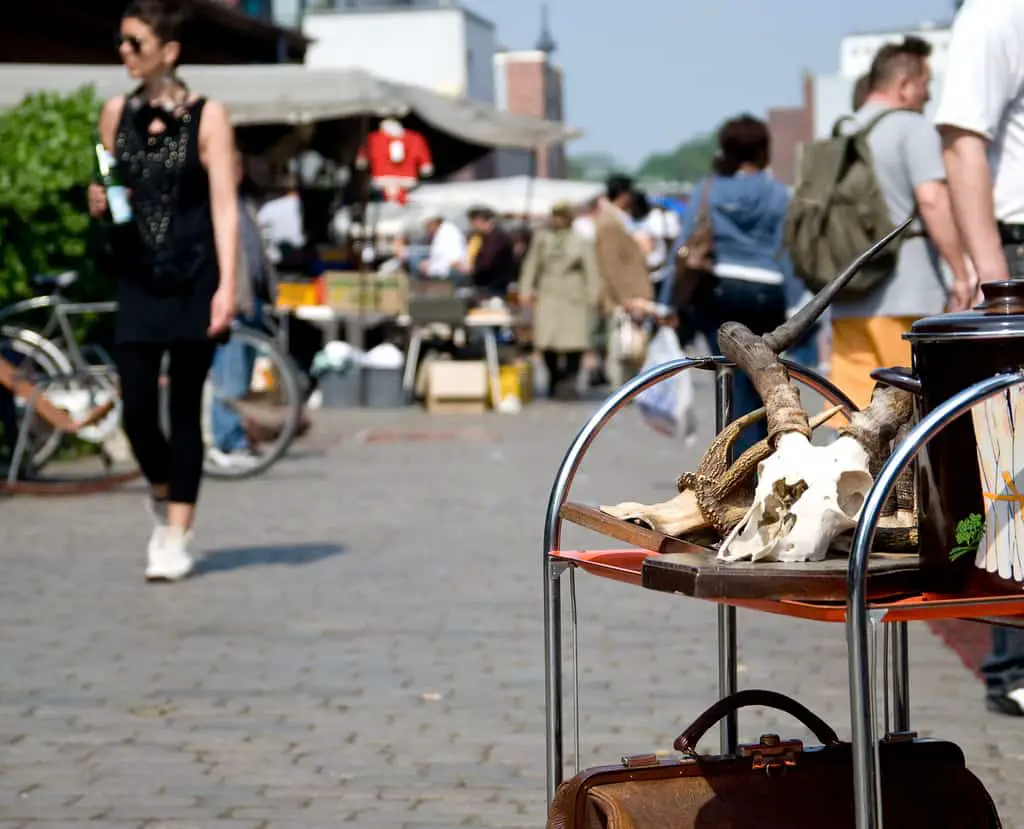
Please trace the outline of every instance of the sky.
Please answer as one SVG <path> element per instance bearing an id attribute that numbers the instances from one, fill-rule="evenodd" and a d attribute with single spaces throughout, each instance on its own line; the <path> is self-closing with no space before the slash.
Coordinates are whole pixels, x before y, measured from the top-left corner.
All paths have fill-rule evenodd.
<path id="1" fill-rule="evenodd" d="M 829 75 L 838 71 L 839 40 L 848 33 L 911 29 L 927 21 L 940 22 L 952 18 L 953 0 L 719 0 L 549 0 L 550 25 L 558 48 L 554 56 L 565 75 L 565 120 L 586 134 L 568 146 L 569 155 L 607 151 L 621 163 L 633 166 L 651 152 L 670 150 L 692 136 L 712 130 L 725 118 L 745 111 L 763 117 L 769 107 L 799 105 L 803 70 Z M 540 32 L 540 0 L 466 0 L 467 6 L 495 23 L 499 43 L 511 49 L 532 49 Z"/>

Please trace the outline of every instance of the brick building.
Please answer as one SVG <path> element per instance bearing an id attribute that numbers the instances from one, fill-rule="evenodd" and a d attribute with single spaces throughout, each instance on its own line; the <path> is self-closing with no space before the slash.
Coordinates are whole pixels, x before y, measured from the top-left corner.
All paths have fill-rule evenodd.
<path id="1" fill-rule="evenodd" d="M 495 71 L 496 104 L 498 108 L 511 113 L 559 122 L 564 121 L 563 73 L 553 62 L 551 56 L 557 47 L 551 34 L 545 5 L 543 12 L 541 33 L 535 50 L 498 52 L 494 57 Z M 496 153 L 496 175 L 500 177 L 519 175 L 534 175 L 539 178 L 567 178 L 568 166 L 564 146 L 558 145 L 532 152 L 527 150 L 502 150 Z"/>
<path id="2" fill-rule="evenodd" d="M 770 163 L 773 174 L 777 179 L 790 186 L 794 185 L 800 146 L 814 139 L 814 78 L 806 72 L 803 81 L 803 100 L 801 106 L 769 109 L 767 120 L 772 140 Z"/>

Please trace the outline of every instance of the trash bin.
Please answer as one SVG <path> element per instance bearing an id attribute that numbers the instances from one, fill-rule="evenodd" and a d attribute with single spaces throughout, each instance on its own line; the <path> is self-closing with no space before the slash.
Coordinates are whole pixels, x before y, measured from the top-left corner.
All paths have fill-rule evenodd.
<path id="1" fill-rule="evenodd" d="M 339 341 L 333 341 L 326 344 L 322 350 L 314 357 L 311 372 L 316 379 L 322 402 L 323 408 L 352 408 L 360 405 L 361 395 L 361 381 L 360 352 L 346 343 Z"/>
<path id="2" fill-rule="evenodd" d="M 362 370 L 363 384 L 363 404 L 368 408 L 382 409 L 387 408 L 398 408 L 405 405 L 405 397 L 402 386 L 403 372 L 401 368 L 381 368 L 364 366 Z"/>
<path id="3" fill-rule="evenodd" d="M 361 364 L 363 383 L 363 404 L 368 408 L 385 409 L 405 406 L 405 397 L 402 386 L 404 367 L 404 355 L 391 343 L 383 343 L 361 357 Z"/>
<path id="4" fill-rule="evenodd" d="M 318 387 L 321 393 L 323 407 L 330 409 L 354 408 L 360 405 L 361 370 L 357 364 L 353 363 L 340 370 L 328 369 L 318 377 Z"/>

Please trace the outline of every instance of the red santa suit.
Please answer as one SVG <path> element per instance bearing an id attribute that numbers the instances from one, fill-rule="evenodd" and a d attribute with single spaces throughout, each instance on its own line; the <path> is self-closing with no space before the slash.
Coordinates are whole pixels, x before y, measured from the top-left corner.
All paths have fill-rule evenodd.
<path id="1" fill-rule="evenodd" d="M 360 149 L 355 163 L 358 169 L 369 167 L 371 187 L 383 193 L 387 201 L 406 204 L 408 191 L 416 186 L 421 178 L 430 176 L 433 171 L 432 159 L 426 141 L 420 133 L 403 128 L 401 124 L 391 119 L 385 119 L 378 130 L 369 135 L 365 146 Z"/>

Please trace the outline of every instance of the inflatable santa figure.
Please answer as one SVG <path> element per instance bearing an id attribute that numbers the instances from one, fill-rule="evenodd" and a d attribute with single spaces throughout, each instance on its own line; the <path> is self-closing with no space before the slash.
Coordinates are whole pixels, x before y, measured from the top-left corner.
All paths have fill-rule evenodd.
<path id="1" fill-rule="evenodd" d="M 386 201 L 406 204 L 408 192 L 416 186 L 421 178 L 430 176 L 433 171 L 432 159 L 426 141 L 420 133 L 405 129 L 396 119 L 384 119 L 377 130 L 369 135 L 365 146 L 361 148 L 357 156 L 356 165 L 357 169 L 369 169 L 371 187 L 384 195 Z"/>

